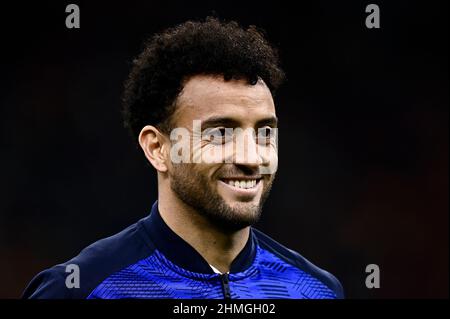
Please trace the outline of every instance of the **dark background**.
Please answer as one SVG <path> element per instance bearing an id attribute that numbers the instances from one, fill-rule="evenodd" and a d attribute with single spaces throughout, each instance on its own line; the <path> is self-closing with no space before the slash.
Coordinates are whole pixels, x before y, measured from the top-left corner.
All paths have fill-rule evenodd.
<path id="1" fill-rule="evenodd" d="M 337 276 L 342 281 L 348 298 L 391 298 L 448 297 L 448 81 L 448 6 L 446 1 L 301 1 L 296 5 L 278 2 L 225 2 L 219 5 L 211 2 L 123 1 L 73 1 L 81 8 L 81 29 L 65 29 L 65 8 L 71 1 L 1 4 L 0 29 L 1 72 L 0 84 L 0 298 L 17 298 L 34 275 L 43 269 L 71 258 L 91 242 L 115 233 L 148 214 L 157 194 L 156 175 L 133 144 L 122 124 L 120 109 L 120 95 L 131 61 L 141 50 L 143 40 L 155 32 L 172 25 L 211 14 L 264 28 L 270 41 L 279 47 L 288 81 L 276 98 L 280 127 L 280 157 L 278 177 L 258 228 Z M 381 268 L 381 289 L 365 288 L 365 266 L 373 262 Z M 367 29 L 365 7 L 371 3 L 379 4 L 381 11 L 381 29 Z"/>

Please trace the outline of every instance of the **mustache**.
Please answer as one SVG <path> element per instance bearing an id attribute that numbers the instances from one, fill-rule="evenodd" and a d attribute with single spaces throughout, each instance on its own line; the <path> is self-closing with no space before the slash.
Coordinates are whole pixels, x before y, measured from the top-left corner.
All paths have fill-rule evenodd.
<path id="1" fill-rule="evenodd" d="M 237 178 L 248 179 L 254 179 L 258 180 L 263 178 L 263 175 L 259 174 L 259 170 L 257 168 L 255 169 L 246 167 L 240 168 L 236 167 L 224 169 L 219 172 L 218 172 L 217 176 L 222 179 L 233 179 Z"/>

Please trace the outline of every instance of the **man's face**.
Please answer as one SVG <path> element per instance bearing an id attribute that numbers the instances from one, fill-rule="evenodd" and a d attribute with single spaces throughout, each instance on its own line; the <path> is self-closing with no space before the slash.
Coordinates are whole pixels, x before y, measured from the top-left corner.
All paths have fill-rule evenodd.
<path id="1" fill-rule="evenodd" d="M 177 105 L 172 123 L 173 127 L 184 128 L 189 132 L 189 139 L 184 143 L 190 143 L 190 163 L 170 163 L 168 170 L 171 188 L 179 198 L 217 226 L 225 230 L 238 230 L 253 224 L 259 220 L 262 206 L 270 190 L 275 174 L 277 162 L 277 150 L 276 139 L 273 135 L 276 129 L 276 118 L 275 109 L 271 93 L 262 80 L 255 85 L 249 85 L 245 80 L 234 80 L 226 82 L 220 77 L 206 76 L 194 76 L 187 81 L 181 94 L 177 100 Z M 195 130 L 194 121 L 201 121 L 201 130 Z M 267 173 L 269 165 L 273 167 L 269 174 Z M 258 136 L 258 132 L 263 132 L 266 136 Z M 213 164 L 210 157 L 214 157 Z"/>

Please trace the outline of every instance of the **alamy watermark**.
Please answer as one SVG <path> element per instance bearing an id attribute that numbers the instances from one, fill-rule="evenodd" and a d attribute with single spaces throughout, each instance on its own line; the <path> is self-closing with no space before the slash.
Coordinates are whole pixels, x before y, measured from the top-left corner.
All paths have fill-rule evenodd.
<path id="1" fill-rule="evenodd" d="M 380 288 L 380 269 L 378 265 L 376 264 L 369 264 L 368 266 L 367 264 L 365 271 L 369 274 L 366 278 L 365 283 L 366 287 L 370 289 L 376 288 Z"/>
<path id="2" fill-rule="evenodd" d="M 68 274 L 65 280 L 65 284 L 68 289 L 79 288 L 80 288 L 80 270 L 78 265 L 76 264 L 68 264 L 65 269 L 65 273 L 70 273 Z"/>
<path id="3" fill-rule="evenodd" d="M 69 29 L 76 28 L 76 29 L 80 28 L 80 9 L 78 5 L 74 4 L 70 4 L 66 6 L 65 13 L 69 13 L 66 18 L 65 23 L 67 28 Z"/>
<path id="4" fill-rule="evenodd" d="M 366 13 L 370 13 L 366 18 L 365 23 L 366 27 L 370 29 L 374 28 L 379 29 L 380 27 L 380 9 L 378 5 L 374 4 L 369 4 L 368 6 L 367 4 L 365 11 Z"/>
<path id="5" fill-rule="evenodd" d="M 174 164 L 189 163 L 239 163 L 246 164 L 250 163 L 259 165 L 259 174 L 272 174 L 276 172 L 278 164 L 278 129 L 274 127 L 250 128 L 243 129 L 239 127 L 231 128 L 207 128 L 202 130 L 200 120 L 194 120 L 192 124 L 192 129 L 181 127 L 172 129 L 170 133 L 170 139 L 172 143 L 170 150 L 170 159 Z"/>

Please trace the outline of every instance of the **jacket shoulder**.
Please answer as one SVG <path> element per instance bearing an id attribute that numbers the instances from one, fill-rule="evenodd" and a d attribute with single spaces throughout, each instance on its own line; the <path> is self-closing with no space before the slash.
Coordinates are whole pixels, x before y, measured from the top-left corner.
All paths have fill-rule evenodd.
<path id="1" fill-rule="evenodd" d="M 84 299 L 104 280 L 112 274 L 147 257 L 153 253 L 154 247 L 152 243 L 144 237 L 141 221 L 110 237 L 99 240 L 81 251 L 77 256 L 64 263 L 56 265 L 39 273 L 28 285 L 23 293 L 22 298 L 31 299 Z M 70 284 L 66 284 L 66 280 L 69 281 L 73 279 L 73 275 L 78 275 L 74 272 L 78 272 L 79 285 Z"/>
<path id="2" fill-rule="evenodd" d="M 340 299 L 344 299 L 344 290 L 339 280 L 333 275 L 315 265 L 300 254 L 299 253 L 284 246 L 259 230 L 252 228 L 253 232 L 260 246 L 264 249 L 270 252 L 285 262 L 309 274 L 320 281 L 335 293 L 336 297 Z"/>

